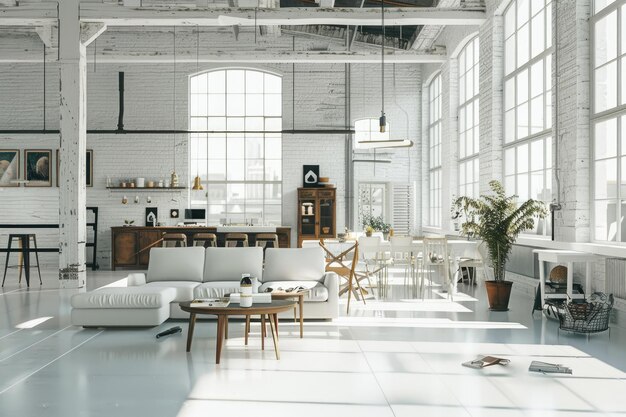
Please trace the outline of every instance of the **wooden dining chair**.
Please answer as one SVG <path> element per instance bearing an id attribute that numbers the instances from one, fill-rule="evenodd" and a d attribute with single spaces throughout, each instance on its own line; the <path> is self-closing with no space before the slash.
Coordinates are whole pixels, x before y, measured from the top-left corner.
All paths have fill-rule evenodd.
<path id="1" fill-rule="evenodd" d="M 363 302 L 365 305 L 365 294 L 356 276 L 355 271 L 359 255 L 358 242 L 354 242 L 351 246 L 337 254 L 334 252 L 325 244 L 321 238 L 319 244 L 325 252 L 326 272 L 334 272 L 339 276 L 347 280 L 347 284 L 339 293 L 340 296 L 348 291 L 347 313 L 349 313 L 350 302 L 353 291 L 359 290 Z"/>

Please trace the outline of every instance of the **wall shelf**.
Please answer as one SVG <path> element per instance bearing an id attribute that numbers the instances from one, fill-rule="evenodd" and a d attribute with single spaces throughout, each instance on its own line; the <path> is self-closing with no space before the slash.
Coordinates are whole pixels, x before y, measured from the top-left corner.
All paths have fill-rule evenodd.
<path id="1" fill-rule="evenodd" d="M 174 187 L 126 187 L 113 186 L 105 188 L 107 189 L 115 191 L 169 191 L 184 190 L 188 188 L 184 186 Z"/>

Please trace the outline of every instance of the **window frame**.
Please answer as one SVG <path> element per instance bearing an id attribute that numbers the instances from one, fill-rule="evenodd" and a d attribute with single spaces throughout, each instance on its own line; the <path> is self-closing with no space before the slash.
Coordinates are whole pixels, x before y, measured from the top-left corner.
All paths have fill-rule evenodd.
<path id="1" fill-rule="evenodd" d="M 212 207 L 223 206 L 223 218 L 250 220 L 256 218 L 263 223 L 283 223 L 283 143 L 282 132 L 283 108 L 282 75 L 274 72 L 258 68 L 240 67 L 223 67 L 214 68 L 189 75 L 188 94 L 189 101 L 188 110 L 188 120 L 191 131 L 193 119 L 205 119 L 207 130 L 211 130 L 210 117 L 224 118 L 225 128 L 219 133 L 189 133 L 188 138 L 188 149 L 187 153 L 190 184 L 198 173 L 193 171 L 193 160 L 197 163 L 206 162 L 206 178 L 200 179 L 204 189 L 202 198 L 194 198 L 193 193 L 198 191 L 189 190 L 188 206 L 206 208 L 207 223 L 214 221 L 211 211 Z M 265 84 L 265 75 L 276 77 L 280 85 L 280 93 L 267 93 L 263 87 L 262 94 L 264 102 L 267 94 L 280 94 L 280 110 L 279 115 L 268 115 L 264 109 L 261 115 L 247 115 L 246 108 L 248 95 L 257 93 L 248 93 L 246 86 L 246 78 L 247 72 L 261 73 Z M 211 92 L 208 77 L 210 73 L 224 72 L 223 93 L 216 93 L 224 95 L 224 110 L 223 115 L 212 115 L 208 106 L 204 114 L 195 114 L 192 110 L 192 100 L 194 96 L 205 96 L 208 103 Z M 243 71 L 244 84 L 241 95 L 243 95 L 243 115 L 229 115 L 228 106 L 228 95 L 237 93 L 228 92 L 228 71 Z M 234 135 L 243 137 L 243 179 L 228 179 L 229 167 L 229 162 L 233 163 L 234 159 L 228 155 L 228 138 Z M 253 129 L 249 135 L 256 135 L 262 138 L 263 153 L 262 158 L 249 158 L 246 151 L 247 137 L 245 125 L 246 119 L 251 117 L 263 119 L 263 129 L 258 131 Z M 229 211 L 229 186 L 237 186 L 242 187 L 244 195 L 241 213 Z M 246 179 L 247 160 L 262 160 L 263 180 L 252 180 Z M 224 137 L 224 158 L 212 158 L 209 149 L 209 140 L 213 137 Z M 267 138 L 278 138 L 280 142 L 280 158 L 266 158 Z M 224 180 L 211 179 L 209 168 L 211 161 L 223 161 L 224 165 Z M 280 180 L 266 180 L 268 161 L 279 161 Z M 248 203 L 248 185 L 259 186 L 262 190 L 260 202 Z M 192 85 L 194 78 L 204 75 L 208 76 L 206 91 L 194 92 Z M 224 202 L 215 203 L 211 201 L 210 191 L 213 187 L 218 188 L 223 187 L 225 191 Z M 195 143 L 200 144 L 201 140 L 206 140 L 206 156 L 202 158 L 193 155 L 193 148 Z M 228 120 L 235 118 L 243 119 L 243 130 L 232 130 L 228 128 Z M 268 188 L 278 186 L 280 203 L 276 204 L 267 202 L 277 200 L 267 196 Z M 276 119 L 281 126 L 281 130 L 267 130 L 267 119 Z M 279 215 L 268 220 L 267 211 L 269 206 L 273 207 L 278 210 Z M 256 217 L 247 208 L 261 206 L 262 214 Z"/>
<path id="2" fill-rule="evenodd" d="M 479 169 L 480 146 L 478 138 L 480 137 L 480 91 L 479 84 L 480 80 L 479 71 L 479 63 L 480 39 L 478 33 L 476 35 L 469 39 L 461 49 L 457 57 L 459 64 L 458 66 L 459 70 L 458 76 L 459 80 L 459 101 L 457 109 L 458 125 L 458 153 L 459 157 L 457 162 L 458 168 L 458 196 L 478 197 L 480 180 Z M 471 97 L 467 97 L 467 81 L 461 83 L 462 79 L 466 80 L 470 69 L 467 65 L 467 50 L 472 47 L 473 61 L 471 66 L 473 81 L 474 93 Z M 471 128 L 467 129 L 461 125 L 461 113 L 465 112 L 463 120 L 465 120 L 467 126 L 467 111 L 464 110 L 471 106 L 472 110 L 473 119 L 478 118 L 478 125 L 472 121 Z M 472 130 L 472 145 L 474 152 L 467 154 L 467 132 Z M 465 175 L 465 167 L 470 164 L 472 165 L 473 178 L 471 182 L 467 182 L 467 175 Z M 464 72 L 461 74 L 461 58 L 465 59 L 464 66 Z M 471 185 L 472 187 L 472 193 L 461 191 Z M 461 93 L 461 85 L 463 85 L 465 90 L 464 96 Z M 461 151 L 463 144 L 466 151 L 463 154 Z M 465 98 L 462 102 L 461 96 Z M 473 76 L 475 72 L 478 76 Z"/>
<path id="3" fill-rule="evenodd" d="M 626 210 L 622 210 L 622 204 L 626 202 L 626 193 L 622 193 L 622 187 L 626 185 L 626 181 L 622 181 L 623 172 L 621 160 L 626 157 L 626 150 L 623 149 L 626 125 L 626 92 L 624 84 L 626 80 L 622 75 L 626 61 L 626 42 L 622 42 L 624 35 L 623 23 L 626 17 L 626 0 L 616 0 L 596 13 L 594 1 L 589 22 L 590 26 L 590 77 L 591 81 L 590 96 L 590 126 L 589 124 L 591 174 L 589 191 L 590 205 L 590 242 L 620 247 L 626 247 L 626 242 L 619 223 L 617 224 L 615 240 L 601 239 L 596 238 L 597 215 L 596 202 L 614 203 L 616 207 L 615 218 L 619 219 L 626 215 Z M 616 16 L 616 27 L 615 38 L 616 56 L 596 68 L 596 24 L 614 12 Z M 607 67 L 612 62 L 616 63 L 616 105 L 596 113 L 596 70 L 603 67 Z M 596 198 L 596 162 L 601 161 L 606 161 L 615 159 L 616 167 L 616 195 L 612 198 Z M 616 153 L 614 157 L 603 157 L 597 160 L 596 153 L 596 125 L 615 119 L 616 127 L 615 147 Z"/>
<path id="4" fill-rule="evenodd" d="M 442 133 L 441 131 L 443 118 L 442 93 L 442 71 L 437 71 L 432 77 L 427 87 L 428 95 L 428 191 L 428 227 L 441 229 L 443 227 L 442 208 L 442 160 L 441 156 L 442 140 Z M 431 90 L 435 87 L 439 87 L 435 96 L 431 98 Z M 436 119 L 434 117 L 434 102 L 438 106 Z M 437 142 L 434 142 L 433 131 L 437 131 Z M 433 166 L 433 156 L 437 157 L 437 164 Z M 434 177 L 438 181 L 433 181 Z"/>
<path id="5" fill-rule="evenodd" d="M 503 31 L 503 37 L 505 48 L 505 53 L 503 57 L 503 78 L 502 85 L 503 91 L 502 122 L 502 160 L 506 161 L 507 152 L 513 150 L 515 157 L 515 166 L 513 175 L 515 186 L 515 194 L 519 194 L 519 174 L 517 170 L 517 156 L 520 148 L 527 146 L 530 153 L 531 145 L 539 140 L 543 141 L 544 157 L 546 153 L 546 141 L 554 142 L 554 125 L 553 121 L 554 105 L 552 98 L 554 91 L 553 75 L 554 67 L 553 55 L 555 48 L 553 39 L 554 33 L 552 25 L 553 9 L 557 1 L 552 0 L 533 15 L 532 8 L 532 0 L 528 0 L 528 20 L 520 27 L 517 20 L 518 6 L 519 0 L 512 0 L 503 11 L 504 22 Z M 532 47 L 533 34 L 532 21 L 543 11 L 544 22 L 543 31 L 544 49 L 535 56 L 532 56 Z M 542 200 L 547 206 L 552 202 L 554 194 L 552 183 L 554 164 L 552 152 L 550 152 L 550 161 L 545 160 L 542 168 L 544 185 L 550 185 L 550 201 Z M 532 101 L 542 96 L 543 128 L 536 132 L 532 133 Z M 520 65 L 518 59 L 519 29 L 528 25 L 528 57 L 524 63 Z M 542 74 L 543 84 L 541 93 L 533 96 L 532 67 L 542 61 Z M 518 126 L 518 119 L 519 107 L 527 104 L 527 134 L 519 137 Z M 515 63 L 511 71 L 507 73 L 507 55 L 506 41 L 515 36 Z M 527 71 L 527 93 L 526 100 L 519 104 L 518 76 Z M 550 223 L 551 219 L 547 217 L 543 222 L 544 226 L 542 233 L 527 232 L 522 235 L 540 238 L 550 238 L 551 230 Z M 513 125 L 514 133 L 512 140 L 507 141 L 507 114 L 511 110 L 514 114 L 514 121 Z M 511 9 L 515 8 L 513 22 L 515 28 L 507 38 L 506 15 Z M 513 106 L 507 110 L 507 82 L 512 80 L 513 86 Z M 532 172 L 539 172 L 531 170 L 529 161 L 527 188 L 528 197 L 533 199 L 532 190 Z M 512 175 L 507 175 L 505 162 L 502 169 L 503 184 L 508 193 L 512 192 L 507 188 L 507 178 Z M 547 111 L 548 107 L 546 100 L 550 99 L 550 112 Z M 547 8 L 550 8 L 550 16 L 548 16 Z M 549 34 L 550 43 L 547 48 Z M 550 173 L 550 178 L 545 174 Z"/>

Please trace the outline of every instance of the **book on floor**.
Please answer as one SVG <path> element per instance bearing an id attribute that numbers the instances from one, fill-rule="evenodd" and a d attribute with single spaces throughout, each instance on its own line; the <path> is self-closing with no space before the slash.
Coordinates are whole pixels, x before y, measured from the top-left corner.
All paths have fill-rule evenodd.
<path id="1" fill-rule="evenodd" d="M 227 307 L 230 303 L 230 298 L 201 298 L 199 299 L 195 299 L 191 301 L 191 307 Z"/>
<path id="2" fill-rule="evenodd" d="M 568 367 L 564 366 L 560 364 L 554 364 L 538 361 L 532 361 L 529 367 L 529 372 L 549 373 L 553 373 L 572 374 L 572 369 Z"/>
<path id="3" fill-rule="evenodd" d="M 497 364 L 502 365 L 507 365 L 510 363 L 510 359 L 501 358 L 493 356 L 479 355 L 476 359 L 466 362 L 462 364 L 463 366 L 475 369 L 479 369 Z"/>

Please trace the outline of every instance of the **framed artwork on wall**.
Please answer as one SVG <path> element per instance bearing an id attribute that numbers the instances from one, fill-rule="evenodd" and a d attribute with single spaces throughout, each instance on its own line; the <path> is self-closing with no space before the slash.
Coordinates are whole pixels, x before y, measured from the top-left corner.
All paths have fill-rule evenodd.
<path id="1" fill-rule="evenodd" d="M 24 179 L 29 182 L 24 185 L 30 187 L 48 187 L 52 186 L 51 175 L 51 164 L 52 150 L 24 150 Z"/>
<path id="2" fill-rule="evenodd" d="M 92 149 L 88 149 L 86 153 L 86 187 L 93 187 L 93 170 L 94 152 Z M 59 187 L 60 169 L 60 165 L 59 148 L 56 151 L 56 186 Z"/>
<path id="3" fill-rule="evenodd" d="M 20 157 L 19 159 L 20 154 L 19 150 L 0 150 L 0 187 L 17 187 L 20 185 L 17 181 L 19 178 L 20 166 L 19 168 Z"/>

